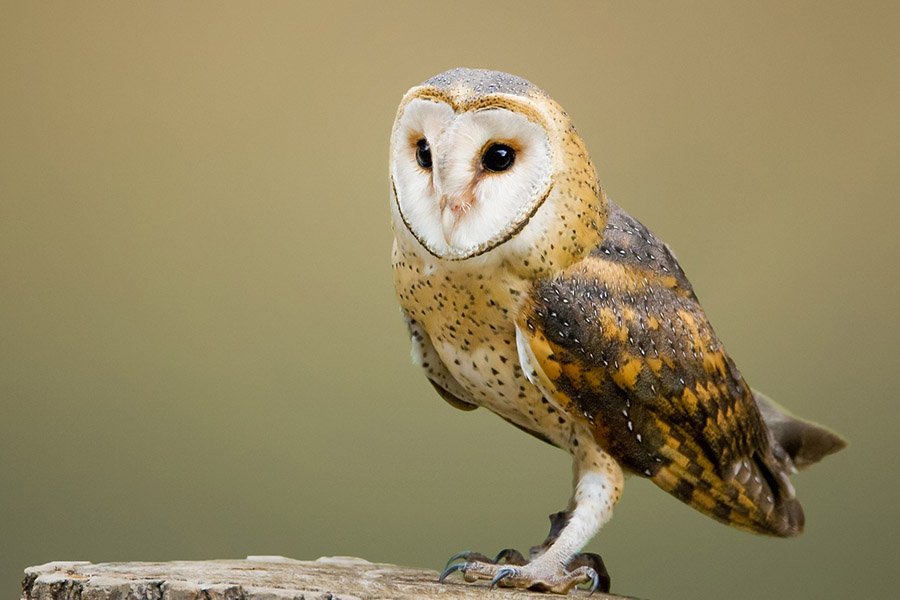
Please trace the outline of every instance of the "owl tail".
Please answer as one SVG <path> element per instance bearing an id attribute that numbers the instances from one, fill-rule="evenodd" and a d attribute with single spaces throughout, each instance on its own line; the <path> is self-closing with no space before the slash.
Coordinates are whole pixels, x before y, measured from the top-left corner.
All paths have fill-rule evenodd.
<path id="1" fill-rule="evenodd" d="M 774 451 L 776 457 L 787 458 L 791 461 L 787 466 L 803 469 L 846 447 L 848 443 L 837 434 L 822 426 L 796 417 L 771 399 L 753 389 L 753 395 L 762 416 L 774 439 L 775 446 Z"/>

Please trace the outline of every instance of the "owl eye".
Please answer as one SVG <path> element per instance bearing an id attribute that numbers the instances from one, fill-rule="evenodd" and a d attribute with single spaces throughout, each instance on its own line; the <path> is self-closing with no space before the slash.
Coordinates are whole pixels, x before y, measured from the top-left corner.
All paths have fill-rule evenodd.
<path id="1" fill-rule="evenodd" d="M 510 147 L 504 144 L 493 144 L 487 148 L 482 157 L 482 164 L 485 169 L 494 172 L 502 172 L 507 170 L 513 165 L 515 158 L 515 151 Z"/>
<path id="2" fill-rule="evenodd" d="M 425 169 L 430 169 L 432 166 L 432 160 L 430 146 L 426 139 L 422 138 L 416 142 L 417 149 L 416 150 L 416 160 L 419 166 Z"/>

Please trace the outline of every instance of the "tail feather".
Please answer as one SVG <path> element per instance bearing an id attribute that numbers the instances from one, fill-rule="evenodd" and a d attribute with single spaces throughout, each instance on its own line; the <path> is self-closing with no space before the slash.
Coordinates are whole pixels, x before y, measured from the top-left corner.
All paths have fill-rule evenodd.
<path id="1" fill-rule="evenodd" d="M 764 421 L 771 432 L 776 446 L 775 451 L 777 455 L 781 449 L 788 456 L 795 469 L 803 469 L 846 447 L 848 443 L 837 434 L 821 425 L 798 418 L 769 398 L 753 389 L 753 395 Z"/>

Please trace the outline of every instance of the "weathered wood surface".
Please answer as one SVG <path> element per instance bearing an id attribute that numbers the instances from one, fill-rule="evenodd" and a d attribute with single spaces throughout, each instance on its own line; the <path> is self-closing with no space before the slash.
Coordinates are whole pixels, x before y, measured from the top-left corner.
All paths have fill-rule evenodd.
<path id="1" fill-rule="evenodd" d="M 312 561 L 303 561 L 274 556 L 258 556 L 240 560 L 184 561 L 153 563 L 130 562 L 122 563 L 54 562 L 26 569 L 21 600 L 275 600 L 434 599 L 469 599 L 489 597 L 493 600 L 536 598 L 551 600 L 560 596 L 497 588 L 489 592 L 486 583 L 466 584 L 457 574 L 441 585 L 436 571 L 376 563 L 349 557 L 327 557 Z M 597 593 L 591 597 L 600 600 L 622 600 L 621 597 Z M 570 593 L 570 597 L 586 597 L 586 592 L 578 590 Z"/>

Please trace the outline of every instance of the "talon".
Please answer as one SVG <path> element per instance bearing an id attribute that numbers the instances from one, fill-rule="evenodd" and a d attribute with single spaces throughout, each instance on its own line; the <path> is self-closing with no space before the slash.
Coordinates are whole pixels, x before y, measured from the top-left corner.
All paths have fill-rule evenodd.
<path id="1" fill-rule="evenodd" d="M 490 585 L 490 589 L 494 589 L 500 581 L 515 574 L 515 570 L 508 567 L 506 567 L 499 570 L 498 571 L 493 578 Z"/>
<path id="2" fill-rule="evenodd" d="M 520 566 L 528 564 L 523 555 L 517 550 L 511 548 L 507 548 L 500 551 L 493 560 L 493 564 L 500 564 L 501 560 L 505 560 L 506 564 L 512 564 Z"/>
<path id="3" fill-rule="evenodd" d="M 591 596 L 599 589 L 600 585 L 600 578 L 597 572 L 593 568 L 588 567 L 588 574 L 591 579 L 591 585 L 589 593 L 589 596 Z"/>
<path id="4" fill-rule="evenodd" d="M 440 574 L 438 582 L 443 583 L 446 577 L 455 572 L 460 571 L 465 571 L 466 563 L 462 562 L 463 563 L 456 563 L 449 566 Z"/>
<path id="5" fill-rule="evenodd" d="M 473 553 L 470 551 L 463 551 L 455 554 L 450 557 L 447 561 L 445 565 L 445 569 L 453 563 L 458 560 L 463 559 L 468 561 L 468 556 Z"/>
<path id="6" fill-rule="evenodd" d="M 599 585 L 594 591 L 600 591 L 606 593 L 610 592 L 611 582 L 611 578 L 602 559 L 599 555 L 592 553 L 582 553 L 577 555 L 568 563 L 567 568 L 570 572 L 582 567 L 587 567 L 596 574 L 599 581 Z"/>

